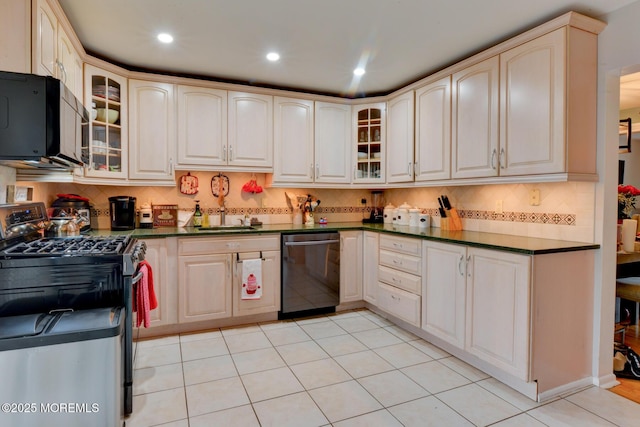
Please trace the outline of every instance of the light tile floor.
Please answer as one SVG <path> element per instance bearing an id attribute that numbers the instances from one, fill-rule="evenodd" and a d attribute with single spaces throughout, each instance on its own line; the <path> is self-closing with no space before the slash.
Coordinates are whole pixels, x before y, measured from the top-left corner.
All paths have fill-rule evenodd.
<path id="1" fill-rule="evenodd" d="M 431 344 L 397 327 L 369 310 L 359 310 L 334 315 L 287 321 L 282 321 L 144 341 L 136 344 L 133 413 L 127 420 L 127 427 L 162 426 L 166 427 L 265 426 L 287 427 L 326 426 L 344 427 L 443 426 L 640 426 L 640 405 L 600 388 L 591 387 L 544 404 L 538 404 Z"/>

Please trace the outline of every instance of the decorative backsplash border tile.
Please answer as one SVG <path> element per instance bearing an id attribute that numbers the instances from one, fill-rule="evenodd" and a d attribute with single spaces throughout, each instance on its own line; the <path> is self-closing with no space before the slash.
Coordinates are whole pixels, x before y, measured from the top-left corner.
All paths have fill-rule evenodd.
<path id="1" fill-rule="evenodd" d="M 477 210 L 468 210 L 460 209 L 458 212 L 461 218 L 491 221 L 500 221 L 524 223 L 532 223 L 558 225 L 576 225 L 576 214 L 552 213 L 522 212 L 508 212 L 496 213 L 495 211 Z M 257 208 L 241 207 L 239 208 L 227 208 L 225 212 L 229 215 L 280 215 L 293 214 L 293 210 L 287 207 Z M 366 212 L 370 212 L 370 208 L 358 206 L 338 206 L 336 207 L 318 207 L 315 211 L 317 215 L 335 213 L 356 213 L 363 214 Z M 423 211 L 434 217 L 439 217 L 439 210 L 435 208 L 423 209 Z M 96 216 L 109 216 L 109 208 L 105 209 L 94 209 Z M 219 214 L 219 208 L 208 208 L 204 210 L 206 214 L 211 215 Z M 179 210 L 185 212 L 193 212 L 194 208 L 180 208 Z"/>

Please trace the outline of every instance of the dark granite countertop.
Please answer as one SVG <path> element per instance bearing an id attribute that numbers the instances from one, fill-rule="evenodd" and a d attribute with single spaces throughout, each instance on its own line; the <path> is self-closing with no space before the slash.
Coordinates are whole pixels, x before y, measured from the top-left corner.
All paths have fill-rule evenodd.
<path id="1" fill-rule="evenodd" d="M 312 226 L 285 224 L 272 224 L 257 226 L 252 230 L 233 231 L 229 230 L 219 231 L 211 231 L 199 230 L 193 227 L 138 229 L 127 231 L 95 230 L 89 233 L 93 235 L 118 234 L 129 234 L 137 238 L 194 237 L 194 236 L 207 237 L 277 233 L 291 233 L 329 231 L 362 230 L 393 234 L 403 236 L 463 245 L 532 255 L 598 249 L 601 245 L 588 243 L 550 239 L 536 238 L 503 234 L 472 231 L 448 231 L 437 228 L 422 228 L 384 224 L 363 224 L 359 222 L 338 222 L 325 225 L 316 224 Z"/>

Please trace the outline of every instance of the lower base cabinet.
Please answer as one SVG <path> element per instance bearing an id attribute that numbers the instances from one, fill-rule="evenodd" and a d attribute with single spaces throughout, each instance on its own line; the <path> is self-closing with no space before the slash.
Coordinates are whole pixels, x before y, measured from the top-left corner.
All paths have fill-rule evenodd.
<path id="1" fill-rule="evenodd" d="M 176 270 L 177 254 L 177 238 L 160 238 L 158 239 L 137 239 L 145 243 L 146 247 L 145 259 L 152 267 L 154 290 L 158 303 L 157 308 L 150 311 L 150 328 L 170 325 L 177 323 L 177 311 L 175 305 L 177 289 L 175 285 L 175 280 L 173 275 Z M 137 314 L 134 314 L 134 319 L 137 320 Z"/>
<path id="2" fill-rule="evenodd" d="M 180 256 L 178 269 L 179 273 L 179 323 L 227 318 L 231 316 L 231 254 L 212 254 L 206 255 Z"/>
<path id="3" fill-rule="evenodd" d="M 381 282 L 378 285 L 378 307 L 392 315 L 413 325 L 418 326 L 420 323 L 420 316 L 421 298 L 420 296 Z"/>
<path id="4" fill-rule="evenodd" d="M 280 237 L 276 236 L 258 236 L 231 238 L 184 238 L 179 240 L 178 274 L 179 284 L 178 301 L 178 323 L 195 322 L 264 313 L 275 312 L 280 309 Z M 262 296 L 258 299 L 242 300 L 242 263 L 250 259 L 262 259 Z"/>

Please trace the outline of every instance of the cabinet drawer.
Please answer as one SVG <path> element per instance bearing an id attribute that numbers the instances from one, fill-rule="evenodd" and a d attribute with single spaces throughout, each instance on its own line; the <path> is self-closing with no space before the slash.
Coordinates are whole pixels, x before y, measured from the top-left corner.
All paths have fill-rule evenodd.
<path id="1" fill-rule="evenodd" d="M 204 237 L 182 238 L 179 241 L 179 255 L 193 255 L 219 253 L 228 253 L 257 251 L 280 250 L 280 240 L 279 235 L 253 235 L 248 236 L 231 237 L 227 236 L 215 237 Z"/>
<path id="2" fill-rule="evenodd" d="M 420 326 L 420 304 L 421 300 L 420 296 L 399 289 L 379 282 L 378 287 L 378 303 L 380 308 L 393 315 L 415 326 Z"/>
<path id="3" fill-rule="evenodd" d="M 396 270 L 383 266 L 379 266 L 378 275 L 379 280 L 386 283 L 417 295 L 421 295 L 421 277 Z"/>
<path id="4" fill-rule="evenodd" d="M 421 240 L 419 239 L 408 238 L 391 235 L 381 234 L 380 237 L 380 249 L 384 249 L 392 251 L 411 255 L 420 256 L 421 254 Z"/>
<path id="5" fill-rule="evenodd" d="M 384 250 L 380 250 L 379 257 L 379 263 L 388 267 L 420 276 L 422 275 L 421 258 L 413 256 L 401 254 Z"/>

